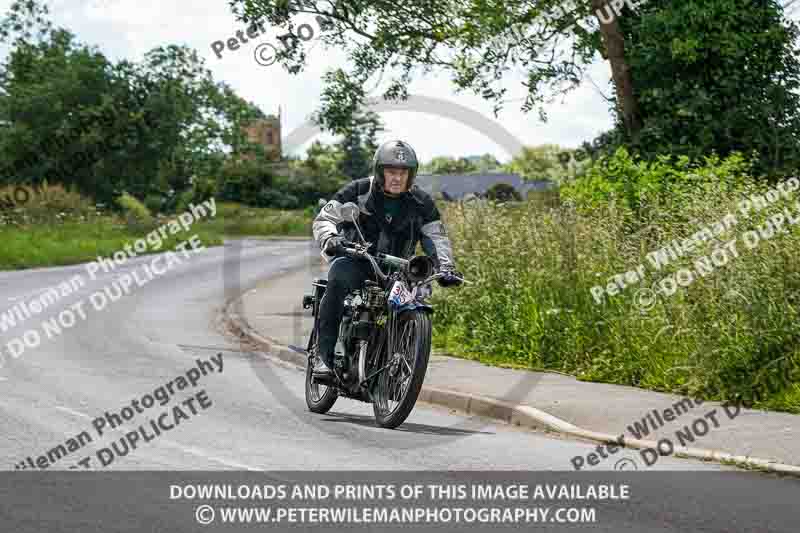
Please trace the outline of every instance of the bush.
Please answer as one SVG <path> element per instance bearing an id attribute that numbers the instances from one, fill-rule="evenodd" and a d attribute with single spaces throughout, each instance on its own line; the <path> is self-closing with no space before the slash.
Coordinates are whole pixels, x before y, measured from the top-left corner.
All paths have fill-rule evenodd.
<path id="1" fill-rule="evenodd" d="M 584 214 L 596 210 L 607 210 L 611 204 L 619 211 L 621 228 L 631 234 L 636 233 L 645 241 L 641 245 L 652 246 L 664 235 L 652 231 L 660 220 L 666 219 L 687 224 L 692 216 L 704 216 L 704 206 L 696 206 L 697 202 L 703 203 L 704 195 L 734 195 L 748 188 L 747 183 L 754 183 L 749 174 L 751 163 L 740 154 L 736 153 L 722 160 L 715 155 L 706 158 L 700 163 L 693 163 L 686 157 L 675 158 L 660 157 L 655 161 L 645 161 L 629 154 L 625 148 L 619 148 L 612 156 L 603 156 L 587 168 L 584 175 L 561 188 L 562 199 L 571 203 Z"/>
<path id="2" fill-rule="evenodd" d="M 189 205 L 192 201 L 194 197 L 194 193 L 190 189 L 182 192 L 172 197 L 170 213 L 179 213 L 184 212 L 189 209 Z"/>
<path id="3" fill-rule="evenodd" d="M 273 182 L 273 175 L 257 160 L 232 161 L 223 167 L 218 178 L 217 187 L 221 199 L 228 201 L 239 202 L 251 205 L 258 205 L 258 199 L 263 190 L 271 187 Z"/>
<path id="4" fill-rule="evenodd" d="M 501 202 L 516 201 L 521 201 L 521 196 L 517 190 L 512 185 L 504 183 L 496 183 L 487 190 L 486 195 L 488 199 Z"/>
<path id="5" fill-rule="evenodd" d="M 191 203 L 198 204 L 206 201 L 218 194 L 217 184 L 215 180 L 210 177 L 200 176 L 202 177 L 195 177 L 192 184 L 191 190 L 192 194 Z"/>
<path id="6" fill-rule="evenodd" d="M 263 207 L 272 207 L 282 209 L 297 209 L 300 205 L 299 200 L 293 195 L 274 189 L 268 189 L 264 188 L 259 194 L 257 198 L 257 205 Z"/>
<path id="7" fill-rule="evenodd" d="M 146 196 L 143 203 L 151 213 L 157 213 L 162 211 L 164 206 L 164 197 L 158 195 L 152 194 L 147 196 Z"/>
<path id="8" fill-rule="evenodd" d="M 153 219 L 151 212 L 143 203 L 133 196 L 127 193 L 123 193 L 116 201 L 119 206 L 122 210 L 125 217 L 129 224 L 148 224 L 152 223 Z"/>
<path id="9" fill-rule="evenodd" d="M 800 257 L 800 225 L 786 225 L 787 230 L 748 249 L 742 237 L 747 231 L 762 231 L 767 218 L 785 208 L 799 218 L 796 206 L 783 199 L 746 218 L 739 211 L 740 201 L 755 193 L 764 194 L 766 186 L 744 174 L 746 163 L 737 155 L 722 162 L 712 158 L 702 167 L 662 162 L 644 165 L 620 153 L 590 170 L 588 180 L 564 191 L 562 206 L 550 209 L 531 202 L 503 205 L 447 205 L 443 210 L 460 270 L 475 284 L 437 293 L 436 344 L 487 362 L 551 369 L 572 373 L 583 379 L 609 382 L 718 400 L 740 400 L 746 405 L 800 412 Z M 680 242 L 729 214 L 736 215 L 734 226 L 657 268 L 647 254 L 674 241 Z M 613 296 L 606 293 L 596 301 L 591 290 L 608 286 L 616 275 L 636 270 L 641 264 L 644 280 L 627 280 L 625 289 Z M 698 265 L 735 238 L 738 257 L 728 254 L 728 262 L 704 272 Z M 685 287 L 674 284 L 681 269 L 694 273 L 692 283 Z M 676 292 L 667 295 L 648 292 L 663 286 L 664 280 L 672 280 Z"/>

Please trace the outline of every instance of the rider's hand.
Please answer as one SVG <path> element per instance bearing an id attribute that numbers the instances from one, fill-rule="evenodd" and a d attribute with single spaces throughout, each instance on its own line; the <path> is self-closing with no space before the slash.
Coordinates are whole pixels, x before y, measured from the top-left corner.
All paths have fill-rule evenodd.
<path id="1" fill-rule="evenodd" d="M 334 256 L 338 254 L 344 252 L 344 245 L 345 239 L 338 235 L 333 235 L 326 240 L 324 247 L 324 252 L 328 255 Z"/>
<path id="2" fill-rule="evenodd" d="M 448 287 L 461 285 L 463 282 L 463 274 L 453 268 L 445 268 L 440 271 L 445 275 L 437 280 L 438 284 L 442 287 Z"/>

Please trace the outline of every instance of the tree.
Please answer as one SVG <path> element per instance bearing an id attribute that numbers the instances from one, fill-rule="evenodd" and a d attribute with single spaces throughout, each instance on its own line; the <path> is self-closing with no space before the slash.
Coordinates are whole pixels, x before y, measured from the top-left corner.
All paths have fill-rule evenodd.
<path id="1" fill-rule="evenodd" d="M 264 165 L 264 161 L 257 158 L 251 159 L 228 160 L 223 166 L 219 174 L 218 191 L 221 199 L 253 205 L 258 205 L 260 196 L 272 188 L 274 178 Z"/>
<path id="2" fill-rule="evenodd" d="M 0 177 L 13 181 L 37 184 L 45 181 L 74 185 L 82 192 L 110 204 L 113 197 L 125 191 L 141 198 L 151 194 L 188 187 L 193 175 L 212 173 L 220 167 L 225 152 L 246 146 L 241 124 L 264 115 L 257 108 L 238 97 L 226 85 L 215 83 L 195 50 L 177 46 L 160 47 L 148 52 L 141 65 L 125 61 L 112 63 L 97 49 L 81 43 L 68 30 L 54 27 L 48 19 L 47 7 L 32 0 L 14 2 L 0 25 L 0 41 L 9 44 L 11 49 L 6 62 L 0 65 L 0 120 L 8 123 L 0 140 Z"/>
<path id="3" fill-rule="evenodd" d="M 492 154 L 487 153 L 480 156 L 469 156 L 465 159 L 475 166 L 476 172 L 483 173 L 497 172 L 502 171 L 502 166 L 500 163 Z"/>
<path id="4" fill-rule="evenodd" d="M 327 145 L 314 141 L 307 151 L 305 159 L 289 161 L 292 178 L 287 184 L 287 190 L 297 197 L 303 205 L 313 205 L 321 198 L 330 198 L 350 179 L 339 172 L 344 155 L 339 146 Z"/>
<path id="5" fill-rule="evenodd" d="M 447 156 L 439 156 L 434 158 L 422 167 L 425 172 L 431 174 L 468 174 L 478 172 L 478 166 L 473 162 L 463 157 L 459 158 L 455 158 Z"/>
<path id="6" fill-rule="evenodd" d="M 604 58 L 610 63 L 616 96 L 617 115 L 628 137 L 632 139 L 637 139 L 643 124 L 639 108 L 639 102 L 634 89 L 634 84 L 630 66 L 627 60 L 625 50 L 625 39 L 620 27 L 619 19 L 613 13 L 613 7 L 607 5 L 607 0 L 592 0 L 591 4 L 597 18 L 603 45 L 600 51 Z M 618 14 L 633 18 L 630 9 L 623 10 Z"/>
<path id="7" fill-rule="evenodd" d="M 372 161 L 373 155 L 377 149 L 377 134 L 384 130 L 380 119 L 376 113 L 367 111 L 358 113 L 343 133 L 344 137 L 338 146 L 343 154 L 338 166 L 339 172 L 352 180 L 359 179 L 369 176 L 372 172 Z"/>
<path id="8" fill-rule="evenodd" d="M 524 147 L 521 153 L 514 157 L 510 163 L 505 166 L 506 170 L 519 175 L 526 180 L 546 180 L 557 181 L 564 175 L 564 170 L 560 158 L 563 151 L 559 146 L 550 144 L 536 146 L 528 146 Z"/>
<path id="9" fill-rule="evenodd" d="M 306 159 L 296 162 L 295 165 L 298 170 L 303 169 L 322 178 L 327 178 L 339 175 L 339 169 L 343 155 L 340 149 L 335 146 L 322 144 L 320 141 L 314 141 L 307 150 L 306 155 Z"/>
<path id="10" fill-rule="evenodd" d="M 755 172 L 762 174 L 784 174 L 800 168 L 800 53 L 798 49 L 798 25 L 782 18 L 782 10 L 776 3 L 741 0 L 722 0 L 714 2 L 687 2 L 683 0 L 651 0 L 641 8 L 641 16 L 621 19 L 628 61 L 636 76 L 636 92 L 639 97 L 644 124 L 639 141 L 632 143 L 621 124 L 615 133 L 618 144 L 632 144 L 636 152 L 652 160 L 659 154 L 685 155 L 694 160 L 714 152 L 723 157 L 735 151 L 756 155 Z"/>
<path id="11" fill-rule="evenodd" d="M 367 82 L 388 72 L 392 76 L 382 96 L 392 100 L 407 98 L 407 88 L 416 71 L 426 72 L 434 68 L 450 74 L 452 82 L 460 89 L 468 89 L 495 103 L 496 112 L 504 105 L 507 89 L 503 84 L 504 75 L 515 68 L 524 75 L 526 92 L 522 109 L 527 112 L 536 107 L 544 119 L 543 103 L 578 86 L 584 70 L 599 50 L 610 62 L 624 122 L 635 136 L 640 125 L 630 69 L 627 65 L 623 40 L 617 19 L 601 23 L 597 10 L 602 0 L 585 1 L 541 0 L 529 1 L 469 0 L 460 3 L 435 0 L 411 0 L 404 2 L 375 2 L 371 0 L 338 0 L 329 2 L 274 0 L 231 0 L 233 12 L 247 22 L 261 19 L 294 33 L 298 15 L 314 14 L 321 18 L 321 39 L 328 45 L 345 50 L 353 66 L 349 72 L 339 69 L 327 73 L 321 112 L 323 127 L 334 128 L 356 112 L 363 104 Z M 304 46 L 300 39 L 293 39 L 294 46 L 278 54 L 278 60 L 291 72 L 300 72 L 305 62 Z M 632 12 L 627 6 L 621 9 L 623 18 Z"/>

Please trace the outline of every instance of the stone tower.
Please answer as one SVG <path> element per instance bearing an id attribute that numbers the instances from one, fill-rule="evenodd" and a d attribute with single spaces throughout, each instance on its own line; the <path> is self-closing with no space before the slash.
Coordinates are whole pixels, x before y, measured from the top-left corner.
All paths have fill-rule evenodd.
<path id="1" fill-rule="evenodd" d="M 247 126 L 245 130 L 250 141 L 262 145 L 267 156 L 270 160 L 277 162 L 282 160 L 282 145 L 281 134 L 280 111 L 278 116 L 272 115 L 268 115 L 266 119 L 260 119 Z"/>

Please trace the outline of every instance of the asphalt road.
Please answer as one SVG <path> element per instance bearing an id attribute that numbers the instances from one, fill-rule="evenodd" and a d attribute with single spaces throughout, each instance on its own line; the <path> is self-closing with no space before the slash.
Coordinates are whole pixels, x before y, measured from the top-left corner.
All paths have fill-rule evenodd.
<path id="1" fill-rule="evenodd" d="M 420 403 L 403 426 L 394 431 L 375 428 L 370 405 L 340 399 L 328 415 L 314 415 L 304 408 L 302 373 L 249 351 L 224 332 L 218 317 L 225 302 L 265 277 L 305 266 L 312 251 L 307 242 L 243 240 L 207 250 L 190 258 L 97 312 L 88 302 L 89 295 L 153 258 L 138 258 L 102 276 L 0 336 L 3 345 L 74 303 L 85 299 L 86 317 L 61 333 L 14 358 L 6 349 L 0 370 L 0 423 L 3 429 L 0 451 L 6 471 L 39 457 L 85 432 L 93 439 L 53 461 L 47 471 L 73 468 L 99 470 L 201 470 L 390 470 L 571 470 L 570 458 L 590 453 L 597 446 L 464 416 Z M 703 476 L 729 467 L 664 457 L 651 470 L 687 471 L 688 486 L 669 483 L 664 496 L 686 504 L 681 520 L 713 508 L 735 510 L 736 497 L 704 491 L 704 506 L 698 506 L 691 489 L 701 487 Z M 83 266 L 0 273 L 0 309 L 9 308 L 77 274 L 87 277 Z M 785 503 L 779 498 L 762 509 L 775 520 L 800 493 L 798 482 L 760 473 L 748 472 L 734 474 L 725 485 L 733 492 L 741 488 L 742 505 L 754 502 L 747 494 L 787 494 Z M 162 406 L 157 403 L 117 429 L 98 434 L 95 418 L 120 411 L 168 382 L 175 383 L 169 402 Z M 164 411 L 171 428 L 124 453 L 110 446 Z M 199 359 L 210 362 L 221 353 L 222 369 L 197 376 L 196 385 L 181 389 L 176 376 L 186 376 Z M 709 531 L 743 531 L 747 528 L 729 529 L 730 511 L 705 519 Z M 108 447 L 116 454 L 107 466 L 101 466 L 97 451 Z M 614 469 L 619 460 L 636 451 L 624 451 L 607 460 L 600 468 Z M 632 518 L 622 513 L 607 526 L 633 526 Z M 182 420 L 171 408 L 192 395 L 197 399 L 184 406 Z M 669 526 L 670 516 L 661 516 L 665 530 L 685 530 Z M 659 490 L 657 478 L 651 477 L 653 490 Z"/>

